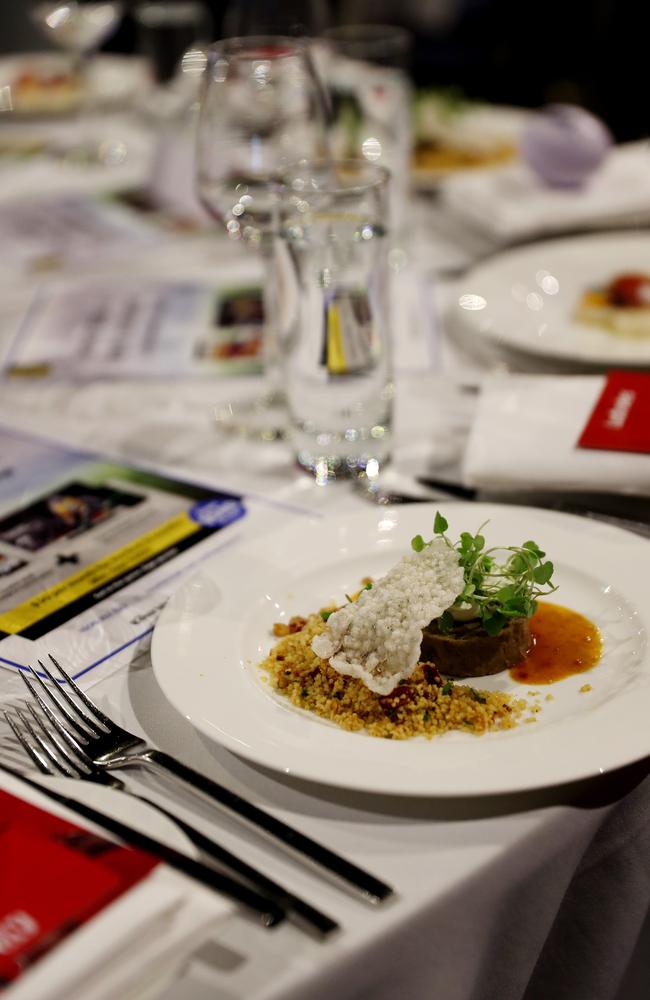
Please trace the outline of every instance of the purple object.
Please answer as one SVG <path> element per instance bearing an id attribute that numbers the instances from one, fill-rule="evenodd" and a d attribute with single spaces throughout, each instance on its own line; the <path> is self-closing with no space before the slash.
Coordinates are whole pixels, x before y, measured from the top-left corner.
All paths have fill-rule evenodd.
<path id="1" fill-rule="evenodd" d="M 540 179 L 551 187 L 580 187 L 603 161 L 613 143 L 612 135 L 602 121 L 582 108 L 573 105 L 555 104 L 536 114 L 523 132 L 521 140 L 521 153 L 524 160 Z"/>

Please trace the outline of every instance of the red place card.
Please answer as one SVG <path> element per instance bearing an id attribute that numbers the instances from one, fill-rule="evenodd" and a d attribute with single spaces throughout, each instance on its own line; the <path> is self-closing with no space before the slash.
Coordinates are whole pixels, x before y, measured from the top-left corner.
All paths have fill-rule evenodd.
<path id="1" fill-rule="evenodd" d="M 650 454 L 650 373 L 638 373 L 623 371 L 613 371 L 608 374 L 605 386 L 578 441 L 578 447 L 606 450 L 616 450 Z"/>
<path id="2" fill-rule="evenodd" d="M 147 854 L 117 845 L 0 790 L 0 991 L 63 938 L 149 873 L 158 861 Z"/>

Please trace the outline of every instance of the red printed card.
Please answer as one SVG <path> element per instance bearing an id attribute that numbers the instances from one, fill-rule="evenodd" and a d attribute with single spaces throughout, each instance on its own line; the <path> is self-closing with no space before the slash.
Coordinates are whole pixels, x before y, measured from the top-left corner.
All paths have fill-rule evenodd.
<path id="1" fill-rule="evenodd" d="M 62 939 L 150 872 L 157 863 L 156 859 L 142 852 L 116 845 L 0 790 L 0 990 L 19 977 L 21 973 Z"/>
<path id="2" fill-rule="evenodd" d="M 650 453 L 650 373 L 638 373 L 623 371 L 613 371 L 608 374 L 604 389 L 578 441 L 578 447 L 606 450 L 617 450 L 641 453 Z"/>

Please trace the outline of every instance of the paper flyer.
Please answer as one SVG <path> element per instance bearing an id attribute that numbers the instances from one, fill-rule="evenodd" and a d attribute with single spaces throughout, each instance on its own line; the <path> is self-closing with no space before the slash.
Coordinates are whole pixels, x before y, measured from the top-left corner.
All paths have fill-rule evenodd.
<path id="1" fill-rule="evenodd" d="M 155 246 L 160 240 L 160 234 L 149 221 L 141 219 L 132 211 L 114 201 L 73 195 L 62 196 L 58 195 L 39 198 L 23 198 L 0 205 L 0 245 L 11 248 L 11 264 L 19 270 L 32 271 L 47 270 L 94 257 L 131 253 L 137 249 Z M 3 260 L 2 267 L 7 266 L 8 260 Z"/>
<path id="2" fill-rule="evenodd" d="M 0 667 L 21 670 L 52 653 L 77 678 L 121 655 L 129 662 L 133 646 L 150 635 L 159 612 L 184 575 L 223 545 L 222 530 L 249 517 L 249 508 L 243 497 L 105 460 L 0 427 Z"/>
<path id="3" fill-rule="evenodd" d="M 262 370 L 263 309 L 261 291 L 253 282 L 237 281 L 218 287 L 191 281 L 169 281 L 149 278 L 123 279 L 92 279 L 42 284 L 31 301 L 5 359 L 4 372 L 8 377 L 54 379 L 75 382 L 93 379 L 167 377 L 216 374 L 256 374 Z"/>

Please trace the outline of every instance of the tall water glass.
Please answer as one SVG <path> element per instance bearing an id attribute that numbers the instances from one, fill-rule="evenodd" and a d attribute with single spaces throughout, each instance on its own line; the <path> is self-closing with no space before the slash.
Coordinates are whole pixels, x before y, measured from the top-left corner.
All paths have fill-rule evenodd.
<path id="1" fill-rule="evenodd" d="M 154 0 L 140 0 L 133 9 L 133 16 L 138 29 L 139 49 L 149 60 L 157 83 L 164 84 L 172 80 L 179 68 L 183 56 L 189 50 L 208 43 L 212 34 L 212 21 L 206 5 L 200 0 Z"/>
<path id="2" fill-rule="evenodd" d="M 411 118 L 412 89 L 408 75 L 408 64 L 412 37 L 408 31 L 396 26 L 376 24 L 347 25 L 325 30 L 323 40 L 331 49 L 325 68 L 330 97 L 334 110 L 334 122 L 331 140 L 333 155 L 361 157 L 386 168 L 391 172 L 391 188 L 389 212 L 393 234 L 404 225 L 407 206 L 412 139 Z"/>
<path id="3" fill-rule="evenodd" d="M 290 422 L 289 437 L 300 465 L 314 474 L 318 484 L 363 473 L 373 479 L 390 456 L 393 389 L 392 374 L 386 228 L 388 171 L 360 160 L 299 164 L 286 174 L 282 218 L 282 230 L 293 272 L 286 284 L 285 305 L 287 347 L 286 378 Z"/>
<path id="4" fill-rule="evenodd" d="M 223 427 L 268 439 L 283 433 L 286 422 L 286 402 L 282 382 L 281 350 L 278 339 L 275 315 L 280 281 L 276 251 L 278 227 L 277 208 L 278 181 L 286 167 L 297 158 L 326 155 L 326 123 L 322 89 L 314 71 L 307 46 L 298 39 L 280 36 L 234 38 L 221 42 L 211 50 L 205 75 L 198 131 L 197 162 L 197 191 L 204 208 L 224 226 L 229 238 L 259 252 L 266 267 L 264 352 L 265 390 L 260 396 L 242 403 L 233 401 L 218 411 L 217 418 Z"/>

